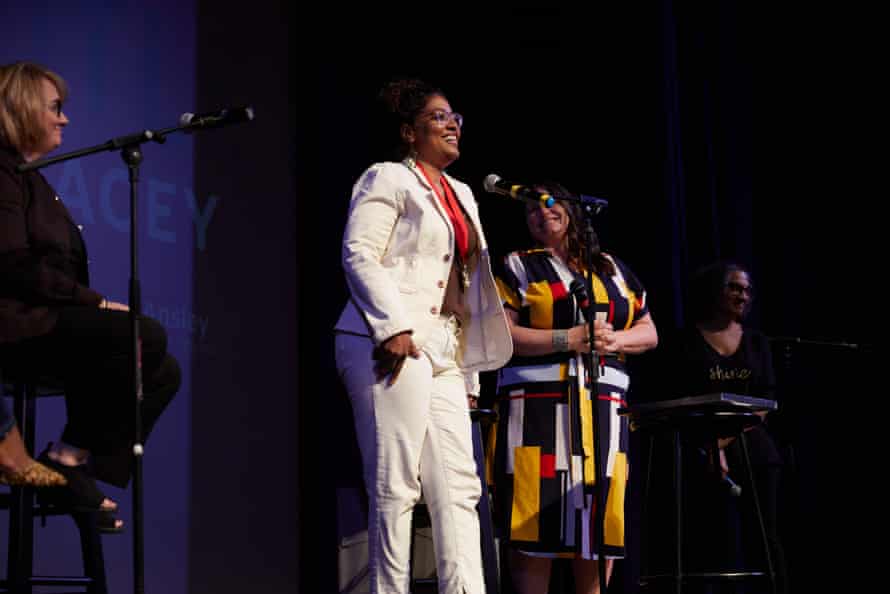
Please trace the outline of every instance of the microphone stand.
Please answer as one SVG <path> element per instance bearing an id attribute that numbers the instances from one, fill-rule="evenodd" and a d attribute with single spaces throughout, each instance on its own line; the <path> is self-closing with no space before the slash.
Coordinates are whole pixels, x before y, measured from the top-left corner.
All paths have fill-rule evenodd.
<path id="1" fill-rule="evenodd" d="M 148 142 L 164 143 L 168 134 L 200 127 L 200 121 L 156 131 L 148 130 L 111 139 L 102 144 L 62 154 L 51 158 L 35 161 L 18 166 L 20 172 L 35 170 L 57 163 L 105 151 L 120 150 L 123 161 L 127 164 L 129 172 L 130 200 L 130 244 L 129 315 L 131 334 L 130 352 L 131 356 L 130 387 L 134 403 L 135 437 L 132 449 L 133 459 L 133 501 L 134 593 L 140 594 L 144 592 L 143 472 L 142 463 L 144 448 L 142 441 L 142 421 L 140 405 L 143 398 L 141 368 L 140 318 L 141 314 L 141 292 L 138 273 L 136 207 L 140 165 L 144 157 L 139 145 Z"/>
<path id="2" fill-rule="evenodd" d="M 844 348 L 856 350 L 861 349 L 868 350 L 869 346 L 856 343 L 848 343 L 844 341 L 832 341 L 808 339 L 799 337 L 787 336 L 768 336 L 768 341 L 783 343 L 787 345 L 794 344 L 816 346 L 820 346 Z"/>
<path id="3" fill-rule="evenodd" d="M 596 312 L 593 285 L 594 255 L 593 246 L 598 240 L 593 225 L 593 219 L 608 205 L 606 200 L 584 195 L 564 195 L 555 198 L 580 204 L 584 216 L 585 274 L 585 287 L 587 291 L 587 306 L 585 314 L 590 340 L 590 350 L 582 356 L 585 366 L 584 375 L 581 379 L 588 388 L 591 399 L 593 430 L 593 454 L 595 470 L 594 489 L 595 503 L 593 513 L 594 539 L 596 543 L 600 589 L 603 593 L 607 591 L 604 533 L 604 515 L 606 499 L 605 482 L 607 457 L 603 455 L 600 445 L 601 438 L 599 404 L 597 355 L 593 349 L 594 325 Z"/>

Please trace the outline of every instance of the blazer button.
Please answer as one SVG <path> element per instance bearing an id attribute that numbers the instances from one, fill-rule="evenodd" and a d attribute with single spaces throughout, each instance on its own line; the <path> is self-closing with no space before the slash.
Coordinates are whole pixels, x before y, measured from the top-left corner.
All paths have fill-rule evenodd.
<path id="1" fill-rule="evenodd" d="M 430 313 L 433 315 L 437 315 L 439 311 L 437 307 L 434 306 L 430 308 Z"/>
<path id="2" fill-rule="evenodd" d="M 438 288 L 443 288 L 445 287 L 445 283 L 443 280 L 439 280 L 437 283 Z"/>
<path id="3" fill-rule="evenodd" d="M 59 196 L 56 195 L 54 198 L 55 201 L 59 201 L 60 200 Z"/>
<path id="4" fill-rule="evenodd" d="M 451 256 L 449 255 L 451 254 L 445 254 L 443 258 L 443 261 L 447 262 L 450 261 Z"/>

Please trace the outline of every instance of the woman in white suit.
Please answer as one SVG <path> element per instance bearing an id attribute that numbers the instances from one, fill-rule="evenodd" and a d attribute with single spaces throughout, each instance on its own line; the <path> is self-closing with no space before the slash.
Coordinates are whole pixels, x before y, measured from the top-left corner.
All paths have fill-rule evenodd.
<path id="1" fill-rule="evenodd" d="M 351 296 L 336 326 L 336 364 L 351 399 L 369 501 L 369 558 L 371 593 L 408 593 L 411 511 L 423 493 L 432 521 L 440 593 L 452 594 L 484 594 L 477 505 L 481 490 L 473 456 L 468 407 L 478 395 L 478 372 L 502 367 L 512 356 L 512 344 L 506 318 L 495 287 L 476 203 L 469 187 L 446 174 L 444 169 L 458 158 L 462 119 L 439 90 L 419 80 L 397 80 L 386 85 L 380 95 L 397 138 L 401 161 L 378 163 L 368 168 L 355 184 L 343 242 L 342 263 Z"/>

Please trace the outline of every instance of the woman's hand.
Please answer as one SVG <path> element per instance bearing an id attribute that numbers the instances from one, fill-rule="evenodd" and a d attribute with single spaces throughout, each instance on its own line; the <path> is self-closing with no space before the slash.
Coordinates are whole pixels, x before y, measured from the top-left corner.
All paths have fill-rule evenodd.
<path id="1" fill-rule="evenodd" d="M 414 344 L 410 332 L 404 332 L 389 338 L 374 349 L 372 357 L 376 362 L 374 367 L 377 381 L 381 381 L 389 375 L 388 386 L 393 385 L 398 377 L 406 358 L 410 356 L 416 359 L 420 357 L 420 352 Z"/>
<path id="2" fill-rule="evenodd" d="M 599 320 L 594 320 L 594 335 L 593 348 L 598 354 L 602 355 L 619 352 L 619 344 L 616 333 L 610 323 Z"/>
<path id="3" fill-rule="evenodd" d="M 719 464 L 721 472 L 721 476 L 724 478 L 728 477 L 729 471 L 728 462 L 725 451 L 725 447 L 719 447 L 718 452 Z"/>
<path id="4" fill-rule="evenodd" d="M 585 325 L 578 325 L 568 329 L 568 350 L 577 352 L 578 353 L 586 353 L 590 351 L 590 342 L 588 336 L 588 327 Z"/>
<path id="5" fill-rule="evenodd" d="M 600 354 L 615 353 L 619 348 L 616 334 L 611 324 L 607 322 L 599 320 L 594 320 L 594 337 L 593 346 L 596 352 Z M 568 330 L 568 350 L 574 351 L 580 353 L 589 353 L 591 348 L 588 331 L 588 325 L 576 325 Z"/>

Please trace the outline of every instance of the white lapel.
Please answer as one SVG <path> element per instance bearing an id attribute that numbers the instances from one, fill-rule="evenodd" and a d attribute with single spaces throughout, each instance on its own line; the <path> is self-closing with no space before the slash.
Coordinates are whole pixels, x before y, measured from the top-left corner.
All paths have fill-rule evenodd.
<path id="1" fill-rule="evenodd" d="M 443 172 L 443 173 L 454 191 L 457 198 L 474 227 L 480 247 L 485 248 L 485 240 L 481 228 L 481 222 L 478 218 L 478 208 L 472 195 L 468 192 L 464 190 L 463 184 L 459 184 L 456 180 L 449 175 Z"/>
<path id="2" fill-rule="evenodd" d="M 417 166 L 415 161 L 410 158 L 406 158 L 402 162 L 414 175 L 417 181 L 423 188 L 427 190 L 427 196 L 428 198 L 447 226 L 452 240 L 454 235 L 452 224 L 449 215 L 440 201 L 435 191 L 429 183 L 426 177 L 423 173 Z"/>

